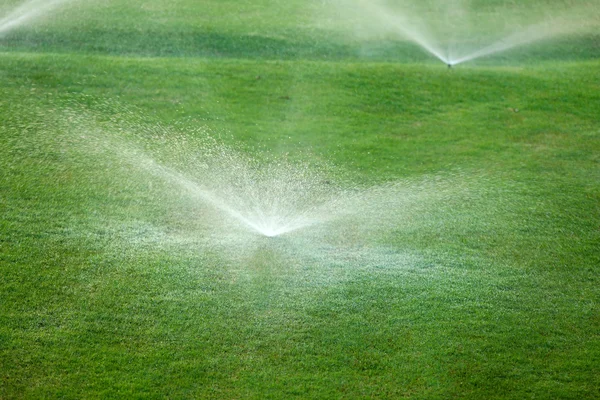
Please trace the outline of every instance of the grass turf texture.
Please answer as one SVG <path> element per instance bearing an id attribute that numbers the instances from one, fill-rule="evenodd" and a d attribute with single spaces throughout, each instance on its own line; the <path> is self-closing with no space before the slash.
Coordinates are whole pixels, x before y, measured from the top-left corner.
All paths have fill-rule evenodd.
<path id="1" fill-rule="evenodd" d="M 598 269 L 600 264 L 599 67 L 594 37 L 577 38 L 586 50 L 555 52 L 552 42 L 540 47 L 539 59 L 524 51 L 512 62 L 508 55 L 480 66 L 466 66 L 450 71 L 438 64 L 401 64 L 357 58 L 354 44 L 307 39 L 291 17 L 301 3 L 210 2 L 204 26 L 225 39 L 219 52 L 196 51 L 193 45 L 181 53 L 189 58 L 140 58 L 164 54 L 178 27 L 195 25 L 151 10 L 164 20 L 162 35 L 154 36 L 135 7 L 115 2 L 91 19 L 112 26 L 140 23 L 146 51 L 134 46 L 132 34 L 83 24 L 76 42 L 68 22 L 49 22 L 6 38 L 0 60 L 1 177 L 0 282 L 0 397 L 103 397 L 326 398 L 330 397 L 429 398 L 597 398 L 600 394 L 600 331 Z M 200 125 L 222 134 L 223 140 L 280 153 L 310 150 L 317 159 L 331 160 L 363 182 L 381 182 L 453 169 L 490 175 L 488 207 L 459 207 L 434 214 L 430 223 L 364 239 L 358 255 L 344 254 L 322 260 L 298 256 L 268 243 L 240 261 L 225 251 L 170 239 L 163 231 L 190 233 L 194 227 L 172 197 L 105 160 L 73 158 L 62 153 L 60 127 L 38 117 L 89 100 L 89 108 L 112 98 L 135 107 L 153 123 Z M 239 39 L 246 29 L 268 36 L 288 32 L 275 52 Z M 226 15 L 242 6 L 261 15 L 234 24 Z M 381 59 L 396 59 L 400 56 L 384 48 Z M 342 49 L 334 61 L 326 60 L 335 48 Z"/>

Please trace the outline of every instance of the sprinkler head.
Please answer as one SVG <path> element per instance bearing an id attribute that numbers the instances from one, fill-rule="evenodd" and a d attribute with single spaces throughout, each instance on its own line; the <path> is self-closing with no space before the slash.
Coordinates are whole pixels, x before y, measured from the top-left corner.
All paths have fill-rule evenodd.
<path id="1" fill-rule="evenodd" d="M 448 63 L 447 66 L 448 68 L 452 68 L 452 64 Z"/>

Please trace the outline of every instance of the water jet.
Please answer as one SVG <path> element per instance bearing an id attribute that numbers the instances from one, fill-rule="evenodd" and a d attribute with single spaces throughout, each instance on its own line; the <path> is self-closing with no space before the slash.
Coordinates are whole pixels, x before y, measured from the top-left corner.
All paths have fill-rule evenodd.
<path id="1" fill-rule="evenodd" d="M 468 9 L 463 9 L 455 1 L 434 10 L 425 11 L 417 7 L 417 2 L 408 1 L 391 7 L 379 1 L 347 0 L 344 6 L 357 12 L 357 22 L 362 22 L 362 33 L 372 31 L 373 35 L 391 34 L 410 41 L 451 68 L 462 63 L 504 52 L 512 49 L 559 36 L 581 33 L 598 24 L 593 17 L 588 16 L 585 9 L 574 9 L 570 7 L 562 11 L 554 11 L 555 15 L 531 16 L 525 22 L 511 21 L 507 17 L 504 28 L 486 26 L 485 18 L 477 16 L 479 27 L 471 27 L 466 18 L 470 13 Z M 510 15 L 511 10 L 505 8 L 494 10 L 495 15 L 499 13 Z M 590 20 L 582 20 L 581 15 L 585 15 Z"/>
<path id="2" fill-rule="evenodd" d="M 218 141 L 205 132 L 178 132 L 164 126 L 149 126 L 141 116 L 137 121 L 134 113 L 122 113 L 129 121 L 118 120 L 102 122 L 103 126 L 97 127 L 96 118 L 77 109 L 64 118 L 73 132 L 86 131 L 85 135 L 77 135 L 65 142 L 76 142 L 75 150 L 83 153 L 86 161 L 95 155 L 98 163 L 104 162 L 111 168 L 118 164 L 120 171 L 128 171 L 123 179 L 128 187 L 133 182 L 162 181 L 157 187 L 169 187 L 163 195 L 187 209 L 182 215 L 198 215 L 200 223 L 220 238 L 227 237 L 232 231 L 246 237 L 254 236 L 272 239 L 296 235 L 301 232 L 323 232 L 326 237 L 337 231 L 347 241 L 353 232 L 368 232 L 392 229 L 409 224 L 417 211 L 424 217 L 441 202 L 447 203 L 464 188 L 450 173 L 446 180 L 439 177 L 398 180 L 373 186 L 356 182 L 345 172 L 329 164 L 292 161 L 283 156 L 252 157 L 246 152 Z M 109 133 L 119 131 L 119 138 Z"/>

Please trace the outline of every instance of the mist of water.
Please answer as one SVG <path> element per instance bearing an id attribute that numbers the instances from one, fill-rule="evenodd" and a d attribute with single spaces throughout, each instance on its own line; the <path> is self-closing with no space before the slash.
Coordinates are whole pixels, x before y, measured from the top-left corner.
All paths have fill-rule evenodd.
<path id="1" fill-rule="evenodd" d="M 367 185 L 354 182 L 346 173 L 326 163 L 302 162 L 283 156 L 250 157 L 247 152 L 224 144 L 203 131 L 179 133 L 171 128 L 155 124 L 147 124 L 130 112 L 125 118 L 104 123 L 99 127 L 90 116 L 83 117 L 79 111 L 67 117 L 70 132 L 75 132 L 73 148 L 84 154 L 84 159 L 112 159 L 110 165 L 120 165 L 127 175 L 126 182 L 143 181 L 149 179 L 161 181 L 168 186 L 167 196 L 181 201 L 198 212 L 206 230 L 223 237 L 235 232 L 268 237 L 285 236 L 305 231 L 317 236 L 343 236 L 345 241 L 350 240 L 351 233 L 364 236 L 376 231 L 391 230 L 414 219 L 416 211 L 426 215 L 423 209 L 443 209 L 455 199 L 467 193 L 464 177 L 459 179 L 449 174 L 442 179 L 438 176 L 399 180 L 378 185 Z"/>
<path id="2" fill-rule="evenodd" d="M 597 26 L 597 8 L 590 8 L 591 12 L 587 12 L 585 5 L 567 10 L 549 10 L 541 16 L 532 15 L 526 23 L 511 20 L 508 13 L 501 9 L 496 10 L 493 18 L 487 15 L 472 12 L 460 1 L 447 2 L 431 11 L 410 2 L 396 3 L 392 6 L 377 1 L 349 0 L 338 4 L 351 9 L 355 12 L 354 18 L 360 18 L 362 34 L 370 29 L 375 34 L 385 33 L 394 35 L 413 42 L 444 63 L 450 66 L 507 51 L 522 46 L 560 36 L 588 31 L 590 27 Z M 500 19 L 505 25 L 500 28 L 497 22 L 486 27 L 486 18 Z"/>
<path id="3" fill-rule="evenodd" d="M 480 49 L 453 57 L 443 61 L 451 65 L 455 65 L 486 56 L 502 52 L 518 47 L 526 45 L 558 36 L 571 33 L 575 31 L 573 26 L 558 20 L 554 20 L 535 24 L 526 27 L 516 32 L 498 40 Z"/>
<path id="4" fill-rule="evenodd" d="M 325 284 L 350 278 L 359 269 L 372 274 L 421 269 L 428 245 L 435 246 L 459 235 L 466 236 L 479 232 L 494 232 L 498 220 L 504 211 L 498 209 L 499 204 L 512 210 L 502 190 L 508 179 L 504 177 L 501 185 L 480 173 L 455 171 L 401 178 L 375 183 L 356 180 L 351 172 L 325 162 L 306 152 L 292 157 L 225 144 L 236 140 L 219 138 L 219 134 L 198 126 L 197 121 L 166 126 L 111 102 L 106 106 L 94 105 L 94 111 L 76 101 L 73 109 L 63 110 L 59 107 L 35 111 L 17 109 L 2 125 L 17 149 L 30 149 L 21 153 L 36 160 L 33 164 L 44 175 L 56 174 L 58 200 L 64 192 L 65 202 L 55 201 L 52 207 L 63 207 L 60 214 L 65 224 L 64 237 L 90 240 L 103 251 L 115 251 L 115 257 L 144 257 L 155 252 L 188 254 L 207 258 L 207 268 L 214 262 L 230 271 L 232 279 L 249 279 L 253 268 L 260 269 L 260 277 L 270 278 L 273 274 L 290 272 L 300 284 Z M 463 255 L 451 253 L 453 259 Z"/>
<path id="5" fill-rule="evenodd" d="M 337 202 L 336 196 L 341 194 L 339 188 L 331 188 L 329 183 L 304 167 L 286 163 L 282 161 L 260 165 L 254 160 L 227 146 L 211 143 L 210 147 L 203 148 L 199 158 L 200 165 L 189 165 L 182 171 L 160 163 L 146 154 L 136 151 L 123 151 L 122 147 L 117 153 L 134 168 L 141 172 L 147 173 L 164 180 L 182 190 L 191 200 L 200 202 L 210 206 L 222 214 L 226 222 L 235 228 L 240 227 L 263 236 L 272 237 L 281 235 L 324 222 L 333 215 L 326 211 Z"/>
<path id="6" fill-rule="evenodd" d="M 46 16 L 60 6 L 71 0 L 31 0 L 24 3 L 10 11 L 5 15 L 0 17 L 0 36 L 4 35 L 12 30 Z"/>

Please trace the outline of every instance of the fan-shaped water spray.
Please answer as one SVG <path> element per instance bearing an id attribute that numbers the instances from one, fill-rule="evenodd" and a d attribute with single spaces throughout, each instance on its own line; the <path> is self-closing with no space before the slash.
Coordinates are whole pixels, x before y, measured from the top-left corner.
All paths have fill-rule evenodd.
<path id="1" fill-rule="evenodd" d="M 159 163 L 146 154 L 136 151 L 120 152 L 121 156 L 137 169 L 165 180 L 183 190 L 187 196 L 211 206 L 223 214 L 228 224 L 236 225 L 264 236 L 271 237 L 282 235 L 317 223 L 321 223 L 331 217 L 330 208 L 336 203 L 341 193 L 340 188 L 329 188 L 330 184 L 304 166 L 294 166 L 280 161 L 274 164 L 267 163 L 261 166 L 257 162 L 226 146 L 211 144 L 211 148 L 202 149 L 201 171 L 191 164 L 183 172 Z"/>
<path id="2" fill-rule="evenodd" d="M 504 22 L 503 27 L 498 27 L 498 22 L 487 27 L 485 20 L 492 17 L 480 17 L 472 15 L 462 2 L 458 1 L 447 2 L 425 13 L 420 5 L 416 7 L 416 2 L 406 2 L 390 5 L 375 1 L 350 0 L 340 3 L 360 14 L 352 18 L 362 21 L 363 30 L 371 30 L 375 32 L 392 34 L 411 41 L 450 67 L 479 58 L 499 53 L 522 46 L 559 36 L 583 32 L 599 24 L 596 7 L 583 5 L 563 11 L 553 10 L 542 16 L 531 16 L 523 21 L 512 21 L 503 14 L 509 14 L 506 9 L 499 9 L 494 12 L 495 18 Z M 478 29 L 470 28 L 470 19 L 476 19 Z M 587 12 L 588 8 L 594 11 Z"/>
<path id="3" fill-rule="evenodd" d="M 311 163 L 294 161 L 278 156 L 251 157 L 245 152 L 219 142 L 202 130 L 180 134 L 172 129 L 156 124 L 145 123 L 133 113 L 99 124 L 90 116 L 77 111 L 66 117 L 68 131 L 76 133 L 67 141 L 73 143 L 72 150 L 84 154 L 83 159 L 111 160 L 105 168 L 114 168 L 117 164 L 126 174 L 127 187 L 133 182 L 158 179 L 168 185 L 168 196 L 181 199 L 207 224 L 208 232 L 246 232 L 268 237 L 279 236 L 310 228 L 314 232 L 327 228 L 330 232 L 343 231 L 346 237 L 349 228 L 365 233 L 409 224 L 418 209 L 424 215 L 427 208 L 443 209 L 456 198 L 467 194 L 464 178 L 457 179 L 449 174 L 443 180 L 435 176 L 368 186 L 355 183 L 343 172 L 325 163 Z M 115 172 L 116 177 L 123 172 Z"/>

